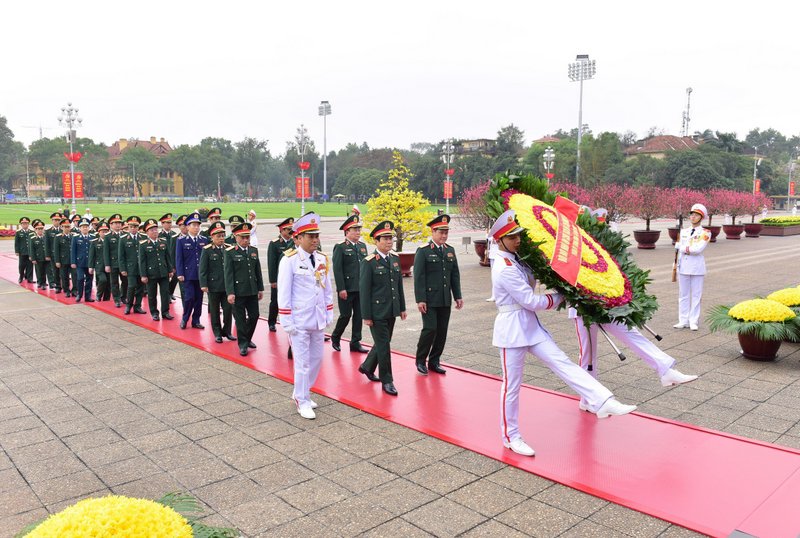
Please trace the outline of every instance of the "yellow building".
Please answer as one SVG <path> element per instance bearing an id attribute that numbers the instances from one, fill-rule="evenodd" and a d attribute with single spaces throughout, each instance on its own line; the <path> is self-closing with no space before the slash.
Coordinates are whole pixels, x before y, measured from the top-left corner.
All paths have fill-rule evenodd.
<path id="1" fill-rule="evenodd" d="M 146 197 L 172 196 L 184 197 L 184 185 L 182 175 L 172 170 L 163 168 L 158 171 L 154 180 L 141 182 L 141 196 Z M 170 153 L 172 149 L 168 142 L 163 138 L 151 137 L 149 141 L 122 138 L 115 142 L 108 148 L 109 158 L 112 162 L 116 162 L 126 150 L 138 147 L 143 148 L 157 157 L 160 158 Z M 113 191 L 104 194 L 107 196 L 116 195 L 139 197 L 139 193 L 133 187 L 132 171 L 117 169 L 115 176 L 112 181 Z"/>

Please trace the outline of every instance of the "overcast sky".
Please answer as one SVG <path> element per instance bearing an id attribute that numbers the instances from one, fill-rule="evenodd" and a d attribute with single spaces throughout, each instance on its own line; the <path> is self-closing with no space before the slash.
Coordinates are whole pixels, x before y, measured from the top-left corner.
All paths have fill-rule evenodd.
<path id="1" fill-rule="evenodd" d="M 598 63 L 596 78 L 584 84 L 584 120 L 594 132 L 632 130 L 641 137 L 652 125 L 678 135 L 688 87 L 693 87 L 690 130 L 736 131 L 742 139 L 751 128 L 775 128 L 787 135 L 800 133 L 800 8 L 798 2 L 616 2 L 400 1 L 182 2 L 57 2 L 30 0 L 3 5 L 1 38 L 3 78 L 0 88 L 0 115 L 5 115 L 18 140 L 28 143 L 39 137 L 39 124 L 47 137 L 56 136 L 60 108 L 72 100 L 85 122 L 78 134 L 109 144 L 120 138 L 164 137 L 174 146 L 216 136 L 238 141 L 246 136 L 268 139 L 272 153 L 281 153 L 302 122 L 321 151 L 324 125 L 316 110 L 322 99 L 332 103 L 326 136 L 329 150 L 365 141 L 372 147 L 409 147 L 412 142 L 436 142 L 445 138 L 493 138 L 499 128 L 512 122 L 524 130 L 527 142 L 559 129 L 577 127 L 579 84 L 568 79 L 567 67 L 577 54 L 587 54 Z"/>

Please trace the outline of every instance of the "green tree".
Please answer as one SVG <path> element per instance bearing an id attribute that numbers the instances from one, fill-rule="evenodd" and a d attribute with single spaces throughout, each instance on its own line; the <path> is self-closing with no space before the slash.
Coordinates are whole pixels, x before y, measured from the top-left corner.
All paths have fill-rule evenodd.
<path id="1" fill-rule="evenodd" d="M 382 170 L 367 168 L 351 168 L 341 172 L 337 181 L 337 187 L 336 194 L 340 193 L 349 196 L 362 197 L 368 197 L 377 191 L 381 183 L 381 180 L 386 177 L 386 172 Z"/>
<path id="2" fill-rule="evenodd" d="M 24 169 L 25 147 L 19 142 L 14 140 L 14 134 L 7 125 L 6 117 L 0 116 L 0 185 L 10 190 L 10 180 Z"/>
<path id="3" fill-rule="evenodd" d="M 429 236 L 430 232 L 426 224 L 429 214 L 423 210 L 430 205 L 420 192 L 410 189 L 409 185 L 413 175 L 410 170 L 405 164 L 400 151 L 394 151 L 392 158 L 392 167 L 389 171 L 386 179 L 382 181 L 375 195 L 367 201 L 368 211 L 364 219 L 365 229 L 370 230 L 382 220 L 391 220 L 395 225 L 397 251 L 402 251 L 404 241 L 412 241 L 423 240 Z"/>
<path id="4" fill-rule="evenodd" d="M 730 183 L 725 181 L 722 175 L 715 169 L 711 160 L 698 151 L 681 151 L 667 153 L 664 175 L 660 186 L 669 187 L 684 187 L 699 190 L 717 188 L 730 188 Z"/>
<path id="5" fill-rule="evenodd" d="M 254 186 L 257 188 L 259 184 L 263 183 L 266 174 L 267 164 L 270 158 L 269 150 L 267 148 L 267 141 L 249 137 L 235 144 L 236 148 L 235 167 L 237 177 L 239 181 L 247 186 L 248 190 Z"/>
<path id="6" fill-rule="evenodd" d="M 82 153 L 82 158 L 76 167 L 84 173 L 84 188 L 87 195 L 92 196 L 96 195 L 103 187 L 104 182 L 110 183 L 114 175 L 113 165 L 109 159 L 108 150 L 104 143 L 95 143 L 92 139 L 86 138 L 78 138 L 73 145 L 74 150 Z"/>
<path id="7" fill-rule="evenodd" d="M 54 139 L 44 138 L 34 141 L 29 147 L 29 155 L 31 162 L 36 164 L 43 173 L 52 192 L 61 194 L 61 172 L 69 169 L 64 153 L 69 151 L 69 145 L 64 138 L 59 137 Z"/>
<path id="8" fill-rule="evenodd" d="M 142 147 L 135 147 L 130 149 L 125 150 L 117 162 L 117 169 L 123 173 L 131 177 L 135 188 L 141 198 L 143 194 L 143 183 L 154 180 L 160 168 L 158 158 L 146 149 Z"/>

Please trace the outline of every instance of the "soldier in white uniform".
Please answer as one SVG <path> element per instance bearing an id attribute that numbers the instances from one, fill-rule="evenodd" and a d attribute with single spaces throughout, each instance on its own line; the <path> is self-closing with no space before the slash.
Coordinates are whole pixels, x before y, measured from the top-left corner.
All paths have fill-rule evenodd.
<path id="1" fill-rule="evenodd" d="M 706 270 L 703 252 L 710 241 L 711 236 L 710 231 L 702 227 L 701 223 L 708 213 L 704 204 L 693 204 L 689 217 L 693 226 L 681 230 L 680 238 L 675 247 L 678 252 L 679 312 L 679 322 L 673 326 L 678 329 L 690 327 L 693 332 L 698 330 L 701 310 L 701 302 L 704 277 Z"/>
<path id="2" fill-rule="evenodd" d="M 286 251 L 278 266 L 278 309 L 281 325 L 289 337 L 294 357 L 294 384 L 293 397 L 300 415 L 307 419 L 314 419 L 317 404 L 311 400 L 310 391 L 318 376 L 323 356 L 324 328 L 333 321 L 333 295 L 327 256 L 317 250 L 319 243 L 319 216 L 314 213 L 308 213 L 295 221 L 292 228 L 297 242 L 297 249 Z"/>
<path id="3" fill-rule="evenodd" d="M 515 212 L 509 209 L 497 219 L 490 232 L 499 247 L 492 270 L 492 285 L 498 311 L 494 326 L 493 345 L 499 348 L 503 373 L 501 393 L 501 433 L 504 446 L 521 455 L 532 456 L 536 453 L 522 438 L 518 425 L 519 403 L 519 391 L 522 380 L 525 357 L 528 352 L 535 355 L 587 402 L 587 409 L 597 414 L 598 418 L 626 414 L 635 410 L 635 406 L 622 404 L 614 398 L 611 392 L 587 372 L 574 363 L 557 346 L 550 335 L 541 324 L 535 311 L 556 308 L 564 300 L 560 294 L 536 295 L 534 291 L 536 280 L 530 269 L 519 261 L 516 253 L 519 247 L 523 230 L 515 221 Z"/>

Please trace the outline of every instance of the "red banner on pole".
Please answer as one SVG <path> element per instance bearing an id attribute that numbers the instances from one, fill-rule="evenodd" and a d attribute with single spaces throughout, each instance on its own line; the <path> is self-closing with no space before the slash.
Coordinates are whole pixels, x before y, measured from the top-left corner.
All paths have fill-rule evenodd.
<path id="1" fill-rule="evenodd" d="M 789 184 L 789 194 L 790 196 L 794 196 L 795 194 L 795 182 L 793 181 L 792 180 Z"/>
<path id="2" fill-rule="evenodd" d="M 756 179 L 755 182 L 754 191 L 755 193 L 759 193 L 761 189 L 761 181 L 760 179 Z"/>
<path id="3" fill-rule="evenodd" d="M 310 198 L 310 178 L 296 177 L 296 199 L 305 198 Z"/>
<path id="4" fill-rule="evenodd" d="M 62 172 L 63 196 L 65 198 L 73 198 L 72 189 L 72 180 L 70 172 Z M 75 194 L 74 198 L 84 198 L 83 180 L 83 176 L 82 172 L 74 172 Z"/>
<path id="5" fill-rule="evenodd" d="M 449 200 L 453 198 L 453 181 L 451 180 L 445 180 L 444 183 L 444 198 Z"/>

